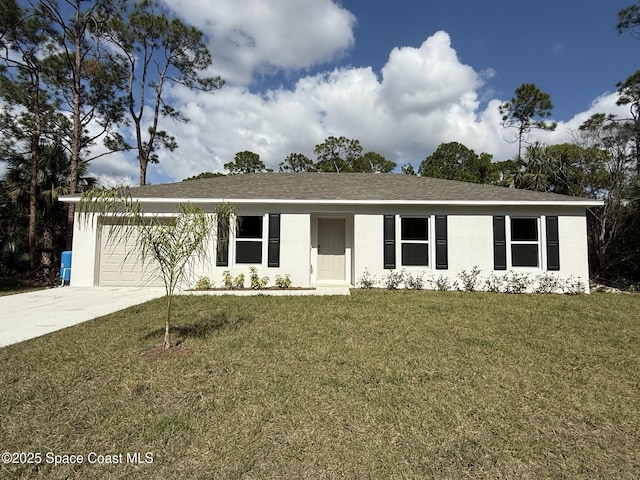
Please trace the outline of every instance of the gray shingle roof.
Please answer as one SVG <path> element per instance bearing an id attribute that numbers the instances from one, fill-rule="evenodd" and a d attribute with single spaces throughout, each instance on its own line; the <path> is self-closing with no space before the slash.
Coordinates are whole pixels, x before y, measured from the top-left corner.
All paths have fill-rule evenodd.
<path id="1" fill-rule="evenodd" d="M 599 203 L 584 198 L 439 179 L 396 174 L 335 173 L 259 173 L 227 176 L 131 188 L 131 197 L 140 199 L 211 200 L 253 200 L 300 201 L 304 203 L 329 201 L 361 202 L 397 202 L 401 201 L 439 203 L 458 202 L 507 203 L 583 203 L 587 206 Z"/>

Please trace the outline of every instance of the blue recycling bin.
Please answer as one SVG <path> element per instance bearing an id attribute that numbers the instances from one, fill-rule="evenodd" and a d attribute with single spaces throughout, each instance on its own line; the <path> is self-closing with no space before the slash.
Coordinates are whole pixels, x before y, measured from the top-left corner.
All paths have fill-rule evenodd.
<path id="1" fill-rule="evenodd" d="M 72 259 L 72 251 L 63 251 L 61 255 L 60 277 L 61 281 L 61 285 L 70 284 L 71 269 Z"/>

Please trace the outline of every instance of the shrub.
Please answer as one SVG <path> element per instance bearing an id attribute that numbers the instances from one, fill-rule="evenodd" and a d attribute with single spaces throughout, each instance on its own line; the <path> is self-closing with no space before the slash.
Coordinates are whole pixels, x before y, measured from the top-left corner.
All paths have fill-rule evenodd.
<path id="1" fill-rule="evenodd" d="M 277 275 L 275 277 L 275 284 L 278 288 L 285 289 L 290 287 L 291 286 L 291 282 L 290 275 L 288 274 L 283 275 L 285 276 Z"/>
<path id="2" fill-rule="evenodd" d="M 457 287 L 457 282 L 452 282 L 447 276 L 441 275 L 437 277 L 429 280 L 435 290 L 442 291 L 447 291 L 453 289 Z"/>
<path id="3" fill-rule="evenodd" d="M 563 282 L 553 274 L 547 272 L 537 277 L 537 285 L 534 291 L 535 293 L 544 294 L 559 293 L 563 291 Z"/>
<path id="4" fill-rule="evenodd" d="M 501 292 L 503 291 L 503 287 L 507 280 L 507 276 L 497 275 L 493 273 L 486 278 L 484 286 L 487 291 L 495 293 Z"/>
<path id="5" fill-rule="evenodd" d="M 392 290 L 396 290 L 403 280 L 403 272 L 399 271 L 390 271 L 384 278 L 383 276 L 383 281 L 387 289 Z"/>
<path id="6" fill-rule="evenodd" d="M 424 273 L 414 276 L 409 273 L 405 273 L 404 278 L 405 289 L 419 290 L 423 290 L 425 283 L 424 278 Z"/>
<path id="7" fill-rule="evenodd" d="M 475 266 L 468 272 L 464 269 L 458 276 L 462 283 L 462 289 L 469 292 L 473 292 L 479 289 L 480 284 L 480 280 L 479 276 L 481 272 L 477 266 Z"/>
<path id="8" fill-rule="evenodd" d="M 245 277 L 243 273 L 239 273 L 233 280 L 232 288 L 237 289 L 235 288 L 240 289 L 244 288 L 244 283 Z"/>
<path id="9" fill-rule="evenodd" d="M 534 281 L 529 276 L 529 274 L 525 273 L 518 273 L 511 271 L 510 277 L 507 277 L 507 282 L 505 290 L 507 293 L 520 294 L 525 292 L 531 286 Z"/>
<path id="10" fill-rule="evenodd" d="M 359 280 L 358 280 L 357 284 L 358 288 L 371 289 L 375 286 L 376 282 L 375 276 L 374 276 L 365 268 L 363 273 Z"/>
<path id="11" fill-rule="evenodd" d="M 229 271 L 224 271 L 222 275 L 223 279 L 223 284 L 225 289 L 233 289 L 233 279 Z"/>
<path id="12" fill-rule="evenodd" d="M 567 281 L 565 290 L 567 294 L 571 295 L 575 295 L 582 294 L 586 293 L 586 284 L 581 281 L 580 277 L 574 278 L 572 275 Z"/>
<path id="13" fill-rule="evenodd" d="M 209 278 L 205 276 L 200 276 L 194 285 L 194 289 L 199 290 L 206 290 L 212 288 L 213 284 L 213 283 Z"/>
<path id="14" fill-rule="evenodd" d="M 265 288 L 269 281 L 269 277 L 267 276 L 260 278 L 257 273 L 257 269 L 254 267 L 250 267 L 250 283 L 251 289 L 261 289 Z"/>

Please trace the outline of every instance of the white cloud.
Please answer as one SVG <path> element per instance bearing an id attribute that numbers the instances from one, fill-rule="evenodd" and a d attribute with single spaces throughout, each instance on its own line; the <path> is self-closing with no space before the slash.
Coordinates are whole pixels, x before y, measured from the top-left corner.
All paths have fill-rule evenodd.
<path id="1" fill-rule="evenodd" d="M 514 157 L 516 146 L 504 140 L 508 133 L 500 125 L 499 105 L 505 101 L 487 97 L 482 88 L 484 80 L 497 73 L 490 69 L 481 72 L 461 63 L 446 32 L 436 32 L 419 47 L 404 47 L 393 50 L 379 76 L 369 67 L 341 68 L 315 75 L 301 76 L 292 89 L 281 88 L 262 93 L 251 92 L 246 86 L 228 85 L 213 94 L 192 91 L 178 85 L 167 90 L 171 102 L 178 106 L 190 120 L 188 124 L 166 123 L 162 127 L 178 139 L 179 147 L 175 152 L 159 151 L 160 165 L 149 165 L 148 179 L 154 183 L 181 179 L 206 171 L 224 171 L 223 164 L 231 161 L 237 152 L 247 150 L 258 153 L 267 166 L 277 171 L 279 163 L 291 152 L 303 153 L 314 160 L 313 147 L 331 135 L 359 139 L 365 150 L 375 151 L 400 164 L 411 162 L 416 166 L 442 143 L 457 141 L 476 151 L 492 153 L 496 161 Z M 622 108 L 615 105 L 616 94 L 605 94 L 594 102 L 588 110 L 559 125 L 555 132 L 531 132 L 530 138 L 551 144 L 569 141 L 571 135 L 593 112 L 624 114 Z M 134 161 L 124 162 L 121 157 L 107 157 L 93 163 L 104 173 L 131 177 L 137 184 L 137 167 Z"/>
<path id="2" fill-rule="evenodd" d="M 179 139 L 180 147 L 174 153 L 162 152 L 160 165 L 149 167 L 177 180 L 208 170 L 222 172 L 224 163 L 231 161 L 237 151 L 248 150 L 258 153 L 267 166 L 277 171 L 279 163 L 291 152 L 301 152 L 314 159 L 313 147 L 331 135 L 360 139 L 364 149 L 378 152 L 399 163 L 408 161 L 419 162 L 443 142 L 458 141 L 476 150 L 495 152 L 497 144 L 503 149 L 497 109 L 497 102 L 490 102 L 485 111 L 479 111 L 477 92 L 484 76 L 492 72 L 480 74 L 460 62 L 446 32 L 437 32 L 418 48 L 407 47 L 393 50 L 379 77 L 370 67 L 337 69 L 317 75 L 301 77 L 292 89 L 276 89 L 260 95 L 238 86 L 227 86 L 212 95 L 203 94 L 180 87 L 170 89 L 173 101 L 184 106 L 183 111 L 192 120 L 187 124 L 171 124 L 165 127 Z"/>
<path id="3" fill-rule="evenodd" d="M 263 74 L 278 70 L 297 70 L 328 62 L 343 54 L 352 47 L 354 40 L 353 30 L 357 21 L 351 12 L 331 0 L 244 0 L 240 2 L 233 0 L 217 0 L 213 6 L 209 0 L 163 0 L 189 23 L 203 31 L 210 42 L 210 49 L 214 58 L 214 72 L 232 84 L 249 84 L 256 74 Z"/>
<path id="4" fill-rule="evenodd" d="M 455 51 L 451 47 L 449 35 L 445 32 L 440 31 L 427 39 L 418 49 L 411 47 L 395 48 L 391 53 L 388 61 L 382 70 L 382 84 L 381 101 L 395 114 L 405 115 L 409 113 L 425 115 L 437 110 L 447 110 L 451 104 L 459 102 L 479 85 L 480 77 L 472 68 L 459 62 Z"/>
<path id="5" fill-rule="evenodd" d="M 550 132 L 546 131 L 532 131 L 530 137 L 530 141 L 538 141 L 548 144 L 558 144 L 572 141 L 575 133 L 583 123 L 596 113 L 600 113 L 616 115 L 619 118 L 625 118 L 629 117 L 628 107 L 616 105 L 619 96 L 617 92 L 603 94 L 595 99 L 587 110 L 574 115 L 571 119 L 565 122 L 559 122 L 555 130 Z"/>

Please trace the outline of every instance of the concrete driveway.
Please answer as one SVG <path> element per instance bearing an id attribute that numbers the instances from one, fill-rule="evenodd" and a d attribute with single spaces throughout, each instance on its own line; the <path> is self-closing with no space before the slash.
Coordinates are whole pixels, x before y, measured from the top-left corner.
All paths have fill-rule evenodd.
<path id="1" fill-rule="evenodd" d="M 70 326 L 163 296 L 165 288 L 97 287 L 60 287 L 50 289 L 0 297 L 0 347 L 37 337 Z"/>

